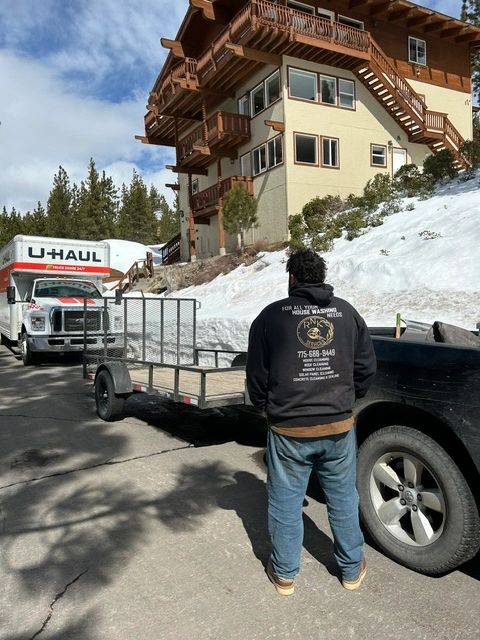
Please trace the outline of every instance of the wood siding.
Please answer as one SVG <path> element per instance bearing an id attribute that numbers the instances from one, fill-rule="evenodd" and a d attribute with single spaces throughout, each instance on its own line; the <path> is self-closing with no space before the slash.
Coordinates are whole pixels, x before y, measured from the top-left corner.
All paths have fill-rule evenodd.
<path id="1" fill-rule="evenodd" d="M 390 58 L 392 63 L 404 77 L 468 93 L 471 93 L 470 64 L 470 52 L 467 44 L 456 43 L 453 38 L 442 38 L 435 34 L 439 32 L 424 32 L 421 27 L 407 27 L 405 20 L 389 21 L 384 14 L 371 15 L 371 5 L 361 5 L 350 9 L 350 0 L 303 0 L 304 4 L 333 11 L 338 15 L 350 17 L 364 22 L 365 30 L 369 31 Z M 203 19 L 200 11 L 193 16 L 183 35 L 182 40 L 187 56 L 198 57 L 221 31 L 225 24 Z M 425 40 L 427 44 L 427 66 L 416 65 L 408 62 L 408 35 Z M 234 0 L 227 5 L 231 19 L 247 2 L 243 0 Z"/>

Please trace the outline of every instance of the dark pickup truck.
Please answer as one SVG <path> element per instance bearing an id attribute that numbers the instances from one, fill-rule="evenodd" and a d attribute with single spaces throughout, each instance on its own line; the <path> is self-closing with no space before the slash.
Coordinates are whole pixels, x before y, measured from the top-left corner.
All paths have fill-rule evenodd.
<path id="1" fill-rule="evenodd" d="M 371 391 L 356 406 L 358 443 L 358 485 L 363 523 L 371 537 L 384 553 L 414 570 L 433 575 L 446 572 L 474 557 L 480 548 L 480 340 L 475 334 L 466 332 L 463 340 L 460 332 L 454 331 L 454 344 L 447 344 L 448 336 L 419 325 L 413 330 L 404 330 L 399 338 L 395 338 L 394 330 L 370 329 L 379 366 Z"/>

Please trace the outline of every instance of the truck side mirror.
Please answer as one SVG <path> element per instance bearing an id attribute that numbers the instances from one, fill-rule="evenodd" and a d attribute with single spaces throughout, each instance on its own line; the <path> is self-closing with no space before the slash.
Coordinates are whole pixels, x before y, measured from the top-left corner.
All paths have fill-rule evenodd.
<path id="1" fill-rule="evenodd" d="M 16 287 L 14 286 L 8 286 L 7 289 L 7 300 L 8 304 L 15 304 L 16 302 Z"/>
<path id="2" fill-rule="evenodd" d="M 120 289 L 116 289 L 115 292 L 115 303 L 116 305 L 120 305 L 122 304 L 123 294 L 122 290 Z"/>

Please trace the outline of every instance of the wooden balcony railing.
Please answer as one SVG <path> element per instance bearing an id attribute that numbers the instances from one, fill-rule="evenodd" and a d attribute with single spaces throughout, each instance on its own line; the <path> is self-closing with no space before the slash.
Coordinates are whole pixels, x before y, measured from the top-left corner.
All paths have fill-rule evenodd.
<path id="1" fill-rule="evenodd" d="M 328 44 L 330 48 L 336 46 L 367 54 L 370 46 L 370 34 L 365 31 L 294 9 L 278 5 L 267 0 L 252 0 L 233 18 L 229 24 L 204 52 L 197 58 L 188 58 L 172 69 L 164 79 L 159 91 L 164 103 L 168 101 L 175 92 L 175 85 L 181 78 L 187 81 L 196 80 L 200 83 L 210 75 L 223 60 L 232 57 L 232 52 L 226 48 L 227 43 L 239 43 L 249 31 L 253 32 L 258 26 L 267 27 L 285 32 L 291 36 L 306 36 Z"/>
<path id="2" fill-rule="evenodd" d="M 238 184 L 244 187 L 249 193 L 253 194 L 253 177 L 247 177 L 233 176 L 222 181 L 194 195 L 192 203 L 194 214 L 200 214 L 204 211 L 210 209 L 220 206 L 220 202 L 224 195 L 230 191 L 234 186 Z"/>
<path id="3" fill-rule="evenodd" d="M 266 0 L 252 0 L 252 11 L 254 17 L 260 25 L 272 27 L 290 33 L 310 37 L 359 51 L 368 52 L 369 46 L 369 33 L 328 19 L 306 13 L 306 12 L 275 4 Z"/>
<path id="4" fill-rule="evenodd" d="M 178 143 L 178 157 L 180 162 L 189 156 L 194 151 L 201 147 L 210 147 L 214 148 L 222 143 L 222 141 L 227 142 L 230 149 L 235 148 L 235 145 L 240 144 L 246 141 L 250 138 L 250 120 L 249 116 L 226 112 L 222 111 L 218 111 L 206 120 L 205 124 L 200 125 Z"/>

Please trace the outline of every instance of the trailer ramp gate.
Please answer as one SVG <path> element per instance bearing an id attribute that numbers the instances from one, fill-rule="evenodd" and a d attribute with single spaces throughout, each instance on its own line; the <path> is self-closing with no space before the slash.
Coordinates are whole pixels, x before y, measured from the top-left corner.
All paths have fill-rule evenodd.
<path id="1" fill-rule="evenodd" d="M 84 376 L 94 380 L 99 368 L 108 368 L 108 363 L 116 362 L 123 363 L 129 374 L 133 391 L 157 394 L 171 400 L 204 408 L 241 404 L 245 403 L 245 366 L 230 366 L 234 358 L 241 352 L 196 347 L 196 317 L 197 301 L 192 299 L 152 298 L 132 298 L 124 297 L 119 305 L 113 299 L 105 298 L 103 310 L 103 340 L 99 340 L 98 324 L 92 320 L 92 314 L 85 300 L 83 321 L 84 337 Z"/>

